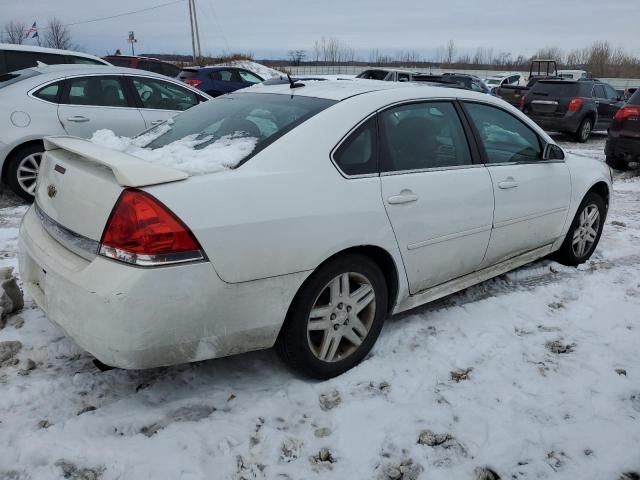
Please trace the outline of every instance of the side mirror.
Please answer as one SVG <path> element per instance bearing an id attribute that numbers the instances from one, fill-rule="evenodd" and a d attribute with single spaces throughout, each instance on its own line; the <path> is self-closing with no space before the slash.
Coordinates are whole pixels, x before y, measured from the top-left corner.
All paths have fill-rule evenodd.
<path id="1" fill-rule="evenodd" d="M 557 145 L 552 143 L 548 143 L 545 147 L 543 153 L 542 160 L 562 160 L 565 158 L 564 151 Z"/>

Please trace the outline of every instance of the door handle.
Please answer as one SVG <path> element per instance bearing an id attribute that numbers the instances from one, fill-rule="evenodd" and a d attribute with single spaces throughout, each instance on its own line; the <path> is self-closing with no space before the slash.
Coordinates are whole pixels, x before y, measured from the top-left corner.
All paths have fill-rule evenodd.
<path id="1" fill-rule="evenodd" d="M 498 183 L 499 188 L 502 189 L 510 189 L 518 187 L 518 184 L 513 177 L 508 177 L 508 178 Z"/>
<path id="2" fill-rule="evenodd" d="M 417 201 L 419 197 L 411 192 L 403 190 L 399 195 L 395 195 L 387 198 L 388 204 L 395 205 L 411 203 Z"/>
<path id="3" fill-rule="evenodd" d="M 68 121 L 78 123 L 83 123 L 88 122 L 91 120 L 89 118 L 82 116 L 72 116 L 67 118 Z"/>
<path id="4" fill-rule="evenodd" d="M 153 126 L 155 126 L 165 122 L 165 120 L 154 120 L 156 121 L 152 121 L 151 124 Z"/>

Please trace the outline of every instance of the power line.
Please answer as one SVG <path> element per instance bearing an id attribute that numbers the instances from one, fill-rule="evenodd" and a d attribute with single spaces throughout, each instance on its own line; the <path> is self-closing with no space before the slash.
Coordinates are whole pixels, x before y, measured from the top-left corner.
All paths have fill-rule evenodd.
<path id="1" fill-rule="evenodd" d="M 174 1 L 138 10 L 123 13 L 110 16 L 103 17 L 87 20 L 66 24 L 64 26 L 72 26 L 89 23 L 112 19 L 130 15 L 161 8 L 171 5 L 182 3 L 187 0 L 174 0 Z"/>

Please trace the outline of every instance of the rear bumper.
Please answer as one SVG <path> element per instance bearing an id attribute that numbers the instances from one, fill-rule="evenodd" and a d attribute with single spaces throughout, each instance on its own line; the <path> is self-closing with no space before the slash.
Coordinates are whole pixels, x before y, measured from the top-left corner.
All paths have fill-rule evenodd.
<path id="1" fill-rule="evenodd" d="M 130 266 L 98 256 L 90 261 L 83 259 L 58 243 L 45 231 L 31 207 L 25 216 L 20 229 L 19 244 L 20 273 L 26 290 L 54 323 L 58 325 L 83 348 L 107 365 L 129 369 L 148 368 L 202 360 L 270 347 L 274 344 L 290 302 L 307 274 L 303 273 L 232 285 L 222 282 L 209 262 L 158 268 L 143 268 Z"/>
<path id="2" fill-rule="evenodd" d="M 612 137 L 610 135 L 605 145 L 605 152 L 608 157 L 612 157 L 620 161 L 624 161 L 628 163 L 633 162 L 640 163 L 640 139 Z"/>
<path id="3" fill-rule="evenodd" d="M 545 115 L 532 112 L 528 112 L 527 115 L 538 125 L 545 130 L 550 131 L 555 131 L 571 133 L 575 133 L 579 127 L 583 117 L 570 114 L 562 116 Z"/>

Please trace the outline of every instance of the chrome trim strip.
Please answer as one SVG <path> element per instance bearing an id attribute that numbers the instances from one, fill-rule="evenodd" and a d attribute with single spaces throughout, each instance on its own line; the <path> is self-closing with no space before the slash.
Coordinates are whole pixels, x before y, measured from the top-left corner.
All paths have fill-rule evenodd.
<path id="1" fill-rule="evenodd" d="M 35 201 L 34 203 L 34 210 L 42 225 L 49 235 L 64 247 L 81 257 L 87 260 L 91 261 L 97 256 L 99 248 L 99 242 L 88 238 L 74 232 L 61 225 L 47 215 Z"/>
<path id="2" fill-rule="evenodd" d="M 410 244 L 407 245 L 407 250 L 412 250 L 451 240 L 484 232 L 492 230 L 492 225 L 487 225 L 471 229 L 434 238 Z"/>
<path id="3" fill-rule="evenodd" d="M 484 168 L 488 165 L 482 164 L 468 164 L 466 165 L 460 165 L 445 167 L 437 167 L 420 169 L 408 170 L 404 170 L 384 172 L 381 173 L 381 176 L 387 176 L 418 173 L 435 172 L 444 171 L 465 169 L 476 168 Z"/>
<path id="4" fill-rule="evenodd" d="M 555 209 L 542 212 L 535 213 L 524 217 L 520 217 L 507 220 L 498 223 L 494 223 L 494 228 L 500 228 L 518 223 L 535 219 L 541 217 L 558 213 L 566 213 L 569 208 L 561 207 Z"/>

